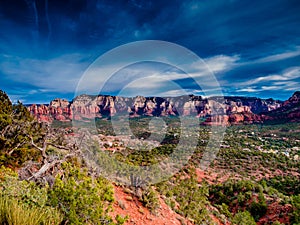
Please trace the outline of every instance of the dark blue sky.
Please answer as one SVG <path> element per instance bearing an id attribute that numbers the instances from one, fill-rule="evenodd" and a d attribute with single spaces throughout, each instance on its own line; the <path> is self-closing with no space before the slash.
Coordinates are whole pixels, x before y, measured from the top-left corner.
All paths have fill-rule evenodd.
<path id="1" fill-rule="evenodd" d="M 73 98 L 78 83 L 84 72 L 100 55 L 125 43 L 143 40 L 161 40 L 175 43 L 189 49 L 202 58 L 214 73 L 225 95 L 232 95 L 255 96 L 265 98 L 287 99 L 295 91 L 300 89 L 300 1 L 283 0 L 261 1 L 235 0 L 169 1 L 140 1 L 136 0 L 120 1 L 80 0 L 0 0 L 0 88 L 7 92 L 14 102 L 19 99 L 25 103 L 47 102 L 56 97 Z M 162 82 L 158 85 L 159 81 L 158 77 L 144 81 L 136 81 L 128 93 L 132 95 L 163 95 L 180 94 L 176 85 L 170 86 Z M 129 77 L 131 71 L 161 73 L 166 70 L 155 64 L 142 63 L 122 71 Z M 181 87 L 192 93 L 199 94 L 191 79 L 181 79 Z M 173 69 L 171 79 L 178 79 Z M 120 91 L 112 88 L 111 95 Z M 146 88 L 135 88 L 142 84 Z"/>

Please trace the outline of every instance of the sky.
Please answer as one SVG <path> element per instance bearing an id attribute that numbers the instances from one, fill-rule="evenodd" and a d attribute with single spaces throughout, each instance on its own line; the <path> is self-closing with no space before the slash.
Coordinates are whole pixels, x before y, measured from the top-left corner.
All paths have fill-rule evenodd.
<path id="1" fill-rule="evenodd" d="M 0 88 L 6 92 L 14 103 L 19 100 L 26 104 L 33 103 L 47 103 L 57 97 L 70 100 L 79 93 L 94 92 L 116 95 L 176 96 L 187 93 L 199 95 L 205 93 L 209 95 L 215 93 L 226 95 L 250 96 L 285 100 L 300 88 L 300 2 L 296 0 L 275 0 L 271 1 L 237 0 L 166 1 L 134 0 L 123 1 L 83 0 L 0 0 Z M 163 42 L 147 42 L 147 40 L 155 40 Z M 88 82 L 90 86 L 82 88 Z"/>

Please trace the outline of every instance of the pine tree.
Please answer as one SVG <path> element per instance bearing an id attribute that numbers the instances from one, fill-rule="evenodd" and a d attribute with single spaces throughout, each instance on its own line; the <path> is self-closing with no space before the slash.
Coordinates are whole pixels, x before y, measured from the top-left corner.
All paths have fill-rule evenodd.
<path id="1" fill-rule="evenodd" d="M 30 145 L 31 137 L 38 139 L 42 134 L 41 130 L 41 126 L 38 122 L 34 120 L 30 113 L 24 105 L 20 101 L 15 105 L 12 104 L 9 98 L 6 93 L 0 90 L 0 166 L 3 165 L 13 167 L 18 167 L 22 165 L 25 161 L 38 157 L 39 152 Z"/>
<path id="2" fill-rule="evenodd" d="M 2 130 L 12 122 L 11 118 L 12 110 L 12 104 L 6 93 L 1 90 L 0 91 L 0 130 Z"/>

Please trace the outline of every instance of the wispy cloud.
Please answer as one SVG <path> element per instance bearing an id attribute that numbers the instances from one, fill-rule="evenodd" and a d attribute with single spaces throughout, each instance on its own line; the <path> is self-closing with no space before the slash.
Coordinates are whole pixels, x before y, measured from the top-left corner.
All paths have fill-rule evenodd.
<path id="1" fill-rule="evenodd" d="M 51 93 L 72 93 L 76 94 L 85 93 L 96 94 L 102 91 L 107 94 L 115 94 L 131 96 L 139 95 L 166 96 L 173 96 L 177 94 L 203 94 L 202 88 L 207 92 L 220 88 L 217 80 L 214 75 L 222 74 L 221 79 L 226 80 L 226 74 L 235 69 L 254 62 L 252 61 L 244 61 L 239 55 L 218 55 L 204 59 L 200 62 L 188 65 L 188 70 L 193 72 L 187 74 L 171 66 L 158 63 L 140 63 L 124 68 L 120 68 L 118 64 L 112 63 L 105 67 L 91 67 L 88 71 L 89 75 L 87 80 L 83 79 L 85 70 L 88 66 L 89 62 L 86 55 L 76 54 L 67 54 L 50 60 L 23 58 L 7 55 L 3 55 L 1 65 L 2 71 L 5 76 L 10 77 L 11 82 L 21 82 L 30 84 L 33 88 L 23 91 L 23 95 L 30 96 Z M 283 90 L 291 91 L 297 89 L 299 83 L 293 80 L 300 78 L 300 67 L 292 67 L 285 70 L 280 73 L 261 76 L 241 82 L 237 82 L 227 81 L 230 87 L 222 82 L 224 90 L 233 87 L 238 87 L 236 92 L 251 93 L 264 91 Z M 267 57 L 269 60 L 256 60 L 255 63 L 263 63 L 273 59 L 280 60 L 274 55 Z M 12 93 L 13 98 L 21 97 L 18 90 L 14 90 Z M 295 56 L 297 53 L 285 53 L 290 57 Z M 80 82 L 80 86 L 83 90 L 76 90 Z M 288 57 L 281 53 L 281 59 Z M 117 73 L 110 74 L 113 71 Z M 198 81 L 199 87 L 195 81 Z"/>
<path id="2" fill-rule="evenodd" d="M 249 81 L 239 83 L 239 85 L 245 86 L 252 85 L 256 84 L 269 82 L 276 81 L 287 81 L 295 79 L 300 78 L 300 67 L 293 67 L 287 69 L 280 74 L 274 74 L 263 76 L 253 79 L 247 80 Z M 277 83 L 278 85 L 278 82 L 274 82 Z M 286 83 L 281 83 L 284 84 Z"/>
<path id="3" fill-rule="evenodd" d="M 68 95 L 75 90 L 83 73 L 94 58 L 120 45 L 134 41 L 147 39 L 169 41 L 184 46 L 203 58 L 206 65 L 190 64 L 188 71 L 192 78 L 199 80 L 204 84 L 213 89 L 214 84 L 209 85 L 209 77 L 214 73 L 225 92 L 234 89 L 233 94 L 242 90 L 245 95 L 252 94 L 257 90 L 266 91 L 271 95 L 279 95 L 275 87 L 280 88 L 284 87 L 291 92 L 298 85 L 297 71 L 291 71 L 290 75 L 285 69 L 299 66 L 300 50 L 300 13 L 300 5 L 293 1 L 265 1 L 257 4 L 250 0 L 238 1 L 221 0 L 217 1 L 206 1 L 174 0 L 171 5 L 168 1 L 68 1 L 54 0 L 48 1 L 49 9 L 45 11 L 38 6 L 35 11 L 23 1 L 7 1 L 0 6 L 0 48 L 1 52 L 0 59 L 0 88 L 8 90 L 11 96 L 23 96 L 23 99 L 48 99 L 55 95 L 59 97 Z M 163 77 L 180 85 L 191 93 L 200 93 L 194 81 L 188 78 L 182 71 L 154 71 L 144 65 L 137 70 L 124 73 L 109 81 L 107 89 L 114 93 L 122 88 L 122 82 L 126 85 L 128 81 L 138 80 L 131 87 L 136 86 L 136 93 L 147 90 L 158 93 L 179 93 L 175 89 L 171 89 Z M 103 74 L 118 71 L 117 61 L 132 57 L 136 52 L 129 52 L 122 59 L 116 57 L 110 68 L 98 68 L 91 71 L 92 76 L 87 83 L 87 89 L 93 85 L 93 90 L 97 90 L 108 79 Z M 150 73 L 152 77 L 143 82 L 139 79 Z M 182 54 L 174 54 L 178 61 L 182 58 Z M 290 94 L 286 91 L 286 96 Z M 37 22 L 37 13 L 39 17 Z"/>
<path id="4" fill-rule="evenodd" d="M 295 91 L 299 89 L 300 85 L 300 67 L 294 67 L 286 69 L 279 74 L 273 74 L 260 77 L 244 82 L 239 83 L 239 82 L 234 83 L 235 86 L 241 87 L 237 89 L 237 92 L 251 92 L 251 93 L 255 92 L 270 91 Z"/>
<path id="5" fill-rule="evenodd" d="M 70 90 L 74 90 L 79 79 L 83 72 L 87 66 L 87 62 L 83 60 L 85 57 L 78 54 L 73 54 L 69 55 L 65 55 L 55 58 L 47 60 L 43 59 L 24 58 L 6 55 L 1 57 L 1 63 L 0 63 L 2 71 L 1 71 L 5 76 L 10 78 L 11 82 L 20 82 L 39 87 L 39 89 L 46 90 L 50 90 L 62 93 Z M 35 90 L 32 90 L 32 95 Z"/>
<path id="6" fill-rule="evenodd" d="M 296 46 L 294 50 L 292 50 L 276 54 L 271 55 L 266 57 L 260 58 L 251 62 L 252 63 L 262 63 L 275 62 L 279 61 L 284 60 L 295 57 L 300 56 L 300 47 L 298 46 Z"/>

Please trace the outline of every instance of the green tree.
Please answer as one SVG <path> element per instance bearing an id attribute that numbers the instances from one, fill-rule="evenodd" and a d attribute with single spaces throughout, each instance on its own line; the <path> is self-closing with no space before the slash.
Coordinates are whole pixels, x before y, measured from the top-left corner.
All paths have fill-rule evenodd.
<path id="1" fill-rule="evenodd" d="M 39 156 L 39 152 L 31 146 L 30 141 L 31 141 L 30 136 L 36 140 L 40 138 L 43 134 L 42 129 L 42 125 L 35 121 L 25 106 L 20 102 L 15 105 L 13 105 L 6 94 L 2 91 L 0 91 L 0 166 L 3 165 L 13 167 L 20 167 L 25 161 L 30 160 L 37 159 Z"/>
<path id="2" fill-rule="evenodd" d="M 12 120 L 11 121 L 12 108 L 12 104 L 6 93 L 1 90 L 0 91 L 0 130 L 3 130 L 7 125 L 11 124 Z"/>

